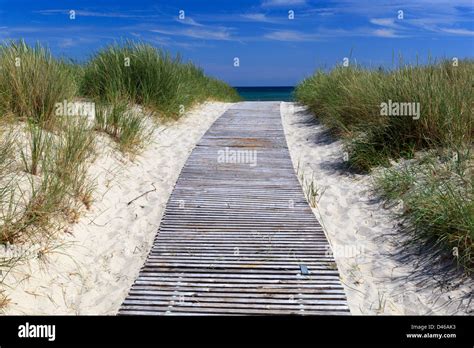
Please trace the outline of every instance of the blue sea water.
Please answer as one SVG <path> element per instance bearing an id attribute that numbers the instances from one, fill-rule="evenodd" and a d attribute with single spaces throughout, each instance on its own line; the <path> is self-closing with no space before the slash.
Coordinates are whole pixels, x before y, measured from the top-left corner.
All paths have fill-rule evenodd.
<path id="1" fill-rule="evenodd" d="M 293 95 L 294 87 L 290 86 L 283 86 L 279 87 L 235 87 L 235 88 L 242 98 L 243 100 L 250 101 L 293 101 Z"/>

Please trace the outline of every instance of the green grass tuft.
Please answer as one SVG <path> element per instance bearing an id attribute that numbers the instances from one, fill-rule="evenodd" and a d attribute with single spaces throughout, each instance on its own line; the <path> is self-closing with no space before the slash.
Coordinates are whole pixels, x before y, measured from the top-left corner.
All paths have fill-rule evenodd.
<path id="1" fill-rule="evenodd" d="M 121 151 L 125 153 L 136 154 L 147 142 L 151 134 L 152 130 L 147 124 L 145 119 L 138 111 L 132 110 L 126 102 L 119 101 L 114 103 L 98 105 L 96 109 L 96 114 L 95 129 L 106 133 L 112 137 L 118 144 Z"/>
<path id="2" fill-rule="evenodd" d="M 183 63 L 179 56 L 175 57 L 166 52 L 146 44 L 127 41 L 122 44 L 113 44 L 95 54 L 85 68 L 82 92 L 86 95 L 104 102 L 113 102 L 121 100 L 145 106 L 160 114 L 160 116 L 177 118 L 187 109 L 195 103 L 210 99 L 226 101 L 233 101 L 238 100 L 238 95 L 235 90 L 222 82 L 205 76 L 202 70 L 189 63 Z"/>
<path id="3" fill-rule="evenodd" d="M 319 71 L 296 87 L 295 96 L 297 100 L 309 106 L 316 116 L 337 135 L 345 138 L 350 163 L 354 169 L 368 171 L 375 166 L 388 164 L 390 159 L 399 157 L 410 158 L 416 151 L 436 147 L 462 148 L 467 143 L 471 142 L 474 131 L 472 108 L 474 97 L 472 87 L 474 71 L 474 61 L 464 60 L 454 67 L 450 61 L 424 66 L 404 66 L 392 71 L 371 70 L 360 67 L 338 67 L 328 73 Z M 414 119 L 408 116 L 381 116 L 381 104 L 390 100 L 395 102 L 420 103 L 420 119 Z"/>
<path id="4" fill-rule="evenodd" d="M 48 49 L 38 44 L 32 48 L 22 40 L 0 45 L 0 101 L 0 118 L 10 113 L 23 120 L 28 118 L 46 124 L 52 120 L 56 103 L 65 99 L 71 99 L 76 91 L 74 79 L 68 64 L 53 57 Z"/>

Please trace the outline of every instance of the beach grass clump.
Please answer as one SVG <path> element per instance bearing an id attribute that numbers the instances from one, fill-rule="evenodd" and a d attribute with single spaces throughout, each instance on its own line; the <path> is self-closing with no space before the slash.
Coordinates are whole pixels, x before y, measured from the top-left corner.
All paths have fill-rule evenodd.
<path id="1" fill-rule="evenodd" d="M 51 143 L 51 137 L 49 133 L 33 121 L 27 121 L 26 131 L 27 141 L 26 139 L 27 146 L 20 148 L 20 156 L 24 166 L 24 170 L 28 173 L 34 175 L 39 175 L 40 165 L 45 155 L 45 154 L 49 152 Z"/>
<path id="2" fill-rule="evenodd" d="M 297 100 L 309 106 L 316 116 L 336 134 L 345 140 L 350 164 L 354 169 L 365 171 L 379 165 L 388 165 L 391 159 L 412 157 L 417 150 L 438 147 L 459 149 L 471 142 L 474 129 L 472 106 L 474 95 L 472 88 L 474 69 L 474 60 L 462 60 L 455 64 L 448 60 L 423 66 L 403 66 L 395 70 L 387 71 L 382 69 L 372 70 L 360 67 L 337 67 L 328 73 L 319 71 L 302 82 L 296 89 L 295 95 Z M 383 109 L 386 105 L 400 107 L 400 111 L 390 110 L 388 115 Z M 413 107 L 410 114 L 402 114 L 401 109 Z M 414 112 L 419 106 L 419 113 Z"/>
<path id="3" fill-rule="evenodd" d="M 76 86 L 70 65 L 58 59 L 54 58 L 49 50 L 39 44 L 30 46 L 22 40 L 0 44 L 0 117 L 11 114 L 22 120 L 29 119 L 46 124 L 53 121 L 54 115 L 55 103 L 72 98 L 76 91 Z"/>
<path id="4" fill-rule="evenodd" d="M 51 162 L 51 170 L 58 179 L 65 184 L 66 192 L 70 200 L 69 206 L 74 206 L 74 203 L 81 202 L 86 208 L 90 207 L 92 199 L 92 187 L 87 174 L 88 168 L 95 154 L 95 147 L 96 139 L 87 119 L 80 117 L 69 117 L 61 120 L 62 125 L 61 127 L 62 131 L 57 138 Z"/>
<path id="5" fill-rule="evenodd" d="M 3 124 L 0 119 L 0 180 L 2 180 L 5 173 L 9 172 L 14 162 L 15 150 L 15 135 L 11 128 L 7 125 Z"/>
<path id="6" fill-rule="evenodd" d="M 27 185 L 20 185 L 20 174 L 16 174 L 17 180 L 4 181 L 6 185 L 2 191 L 2 207 L 0 219 L 0 243 L 8 242 L 12 243 L 27 240 L 33 235 L 51 236 L 64 222 L 76 222 L 82 207 L 89 208 L 92 200 L 92 185 L 87 173 L 88 168 L 94 155 L 95 135 L 87 125 L 87 119 L 69 117 L 65 119 L 58 118 L 55 121 L 62 131 L 57 133 L 51 133 L 33 124 L 28 127 L 34 136 L 41 133 L 40 137 L 47 145 L 37 146 L 34 151 L 24 151 L 22 157 L 22 163 L 26 163 Z M 24 144 L 17 144 L 20 148 Z"/>
<path id="7" fill-rule="evenodd" d="M 468 150 L 462 153 L 457 152 L 447 153 L 442 156 L 431 154 L 424 156 L 420 159 L 409 161 L 393 167 L 385 169 L 375 177 L 375 186 L 381 196 L 389 201 L 402 202 L 401 218 L 407 222 L 408 229 L 413 232 L 414 240 L 428 240 L 439 246 L 439 250 L 443 250 L 468 272 L 472 272 L 474 264 L 474 161 L 472 153 Z"/>
<path id="8" fill-rule="evenodd" d="M 95 129 L 103 132 L 109 135 L 118 145 L 120 151 L 130 154 L 135 154 L 142 149 L 151 135 L 152 129 L 147 122 L 146 118 L 141 115 L 139 111 L 132 108 L 124 101 L 115 101 L 117 102 L 98 105 L 96 109 Z"/>
<path id="9" fill-rule="evenodd" d="M 113 102 L 117 100 L 123 100 L 133 104 L 139 104 L 156 112 L 163 117 L 179 117 L 188 108 L 195 103 L 204 101 L 208 99 L 215 99 L 229 101 L 239 99 L 236 91 L 227 85 L 204 75 L 203 71 L 190 63 L 183 63 L 179 56 L 175 57 L 164 51 L 147 44 L 127 41 L 122 44 L 113 44 L 95 54 L 85 67 L 82 88 L 83 94 L 103 102 Z"/>
<path id="10" fill-rule="evenodd" d="M 12 220 L 15 213 L 15 208 L 14 189 L 17 179 L 14 174 L 16 145 L 15 147 L 15 136 L 10 127 L 2 122 L 0 118 L 0 240 L 2 240 L 5 233 L 6 228 Z"/>

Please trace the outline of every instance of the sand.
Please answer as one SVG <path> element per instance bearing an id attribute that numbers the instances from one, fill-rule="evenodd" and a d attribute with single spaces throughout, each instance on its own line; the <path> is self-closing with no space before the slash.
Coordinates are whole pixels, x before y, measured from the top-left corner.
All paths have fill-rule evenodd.
<path id="1" fill-rule="evenodd" d="M 351 314 L 410 314 L 414 315 L 437 314 L 473 314 L 474 302 L 472 304 L 473 280 L 453 270 L 451 266 L 440 260 L 429 260 L 431 252 L 421 245 L 408 246 L 404 243 L 411 237 L 405 233 L 396 218 L 396 207 L 385 209 L 384 205 L 372 191 L 372 176 L 351 174 L 345 169 L 343 144 L 330 136 L 325 128 L 316 122 L 312 116 L 305 108 L 292 103 L 281 103 L 283 125 L 295 170 L 299 168 L 300 175 L 304 177 L 303 181 L 309 182 L 313 178 L 320 192 L 316 206 L 313 211 L 323 227 L 333 249 L 334 254 L 347 295 Z"/>
<path id="2" fill-rule="evenodd" d="M 96 183 L 95 203 L 80 219 L 78 223 L 71 226 L 40 259 L 34 258 L 22 264 L 17 264 L 5 279 L 6 294 L 10 301 L 4 314 L 52 315 L 57 314 L 88 314 L 111 315 L 116 313 L 145 260 L 157 231 L 167 201 L 182 168 L 193 148 L 208 128 L 231 104 L 215 102 L 207 102 L 192 110 L 176 122 L 159 126 L 154 133 L 150 144 L 141 155 L 132 160 L 124 157 L 114 150 L 106 136 L 99 136 L 99 155 L 89 170 Z"/>

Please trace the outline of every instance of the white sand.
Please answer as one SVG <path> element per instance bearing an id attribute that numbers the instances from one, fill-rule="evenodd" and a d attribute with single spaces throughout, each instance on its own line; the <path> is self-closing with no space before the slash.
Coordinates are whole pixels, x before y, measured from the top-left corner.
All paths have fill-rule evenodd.
<path id="1" fill-rule="evenodd" d="M 141 155 L 132 162 L 121 156 L 108 145 L 109 141 L 105 136 L 100 138 L 100 155 L 89 170 L 97 183 L 95 202 L 90 210 L 57 241 L 53 250 L 48 251 L 44 260 L 33 259 L 25 264 L 17 265 L 4 281 L 8 286 L 6 293 L 10 301 L 4 314 L 28 314 L 32 315 L 55 314 L 115 314 L 136 277 L 148 253 L 157 230 L 167 201 L 182 168 L 193 148 L 208 128 L 231 104 L 212 102 L 201 105 L 174 123 L 158 127 L 154 134 L 152 142 Z M 156 189 L 131 203 L 126 204 L 143 193 Z"/>
<path id="2" fill-rule="evenodd" d="M 409 237 L 400 232 L 392 211 L 383 208 L 383 204 L 372 193 L 370 175 L 350 175 L 343 168 L 344 154 L 341 142 L 333 140 L 327 133 L 324 127 L 314 122 L 314 118 L 302 107 L 292 103 L 282 103 L 281 108 L 284 127 L 295 170 L 299 166 L 299 170 L 307 180 L 313 178 L 321 192 L 317 206 L 313 211 L 323 226 L 333 248 L 334 254 L 347 295 L 351 314 L 460 314 L 473 313 L 474 303 L 470 302 L 474 288 L 472 278 L 462 279 L 461 274 L 451 271 L 446 265 L 427 259 L 429 252 L 406 247 L 402 243 Z"/>

